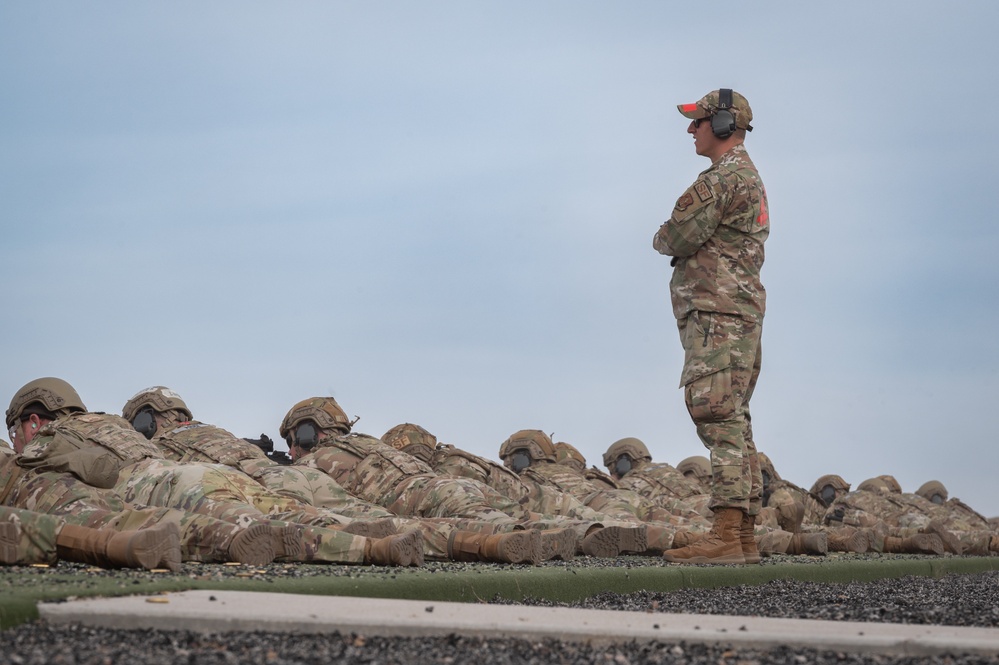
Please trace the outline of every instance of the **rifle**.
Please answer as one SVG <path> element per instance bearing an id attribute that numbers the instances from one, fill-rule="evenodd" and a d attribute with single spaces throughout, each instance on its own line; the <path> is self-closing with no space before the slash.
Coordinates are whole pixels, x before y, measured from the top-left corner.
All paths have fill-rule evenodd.
<path id="1" fill-rule="evenodd" d="M 262 432 L 260 438 L 256 439 L 244 437 L 244 440 L 259 447 L 269 459 L 281 465 L 291 465 L 293 461 L 290 457 L 287 451 L 280 450 L 274 451 L 274 443 L 272 439 Z"/>

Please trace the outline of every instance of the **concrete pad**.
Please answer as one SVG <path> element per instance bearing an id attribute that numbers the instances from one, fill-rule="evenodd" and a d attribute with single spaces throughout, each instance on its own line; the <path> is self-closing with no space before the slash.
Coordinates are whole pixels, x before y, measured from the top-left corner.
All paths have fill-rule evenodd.
<path id="1" fill-rule="evenodd" d="M 719 644 L 762 649 L 783 645 L 829 650 L 920 655 L 946 653 L 999 654 L 999 629 L 828 621 L 574 609 L 332 596 L 318 596 L 230 591 L 194 590 L 160 595 L 89 599 L 39 604 L 40 617 L 51 623 L 70 623 L 126 629 L 149 628 L 203 632 L 254 631 L 313 633 L 356 633 L 368 636 L 406 637 L 459 635 L 489 637 L 512 637 L 534 640 L 547 638 L 600 645 L 630 642 L 677 642 Z"/>

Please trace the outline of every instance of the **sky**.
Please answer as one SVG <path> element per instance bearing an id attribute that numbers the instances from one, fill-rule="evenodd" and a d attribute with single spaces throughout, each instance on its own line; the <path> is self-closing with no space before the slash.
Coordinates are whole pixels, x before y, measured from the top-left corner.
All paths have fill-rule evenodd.
<path id="1" fill-rule="evenodd" d="M 6 250 L 0 280 L 11 320 L 0 334 L 6 365 L 0 376 L 0 404 L 35 377 L 58 376 L 73 384 L 90 410 L 116 413 L 140 389 L 161 384 L 178 391 L 198 418 L 247 437 L 278 436 L 279 422 L 296 401 L 334 395 L 360 431 L 378 436 L 402 421 L 421 424 L 441 440 L 496 460 L 500 444 L 518 429 L 540 429 L 579 448 L 592 465 L 620 437 L 640 437 L 660 462 L 704 454 L 677 388 L 683 356 L 668 296 L 669 260 L 652 250 L 652 236 L 708 160 L 697 156 L 677 106 L 727 86 L 747 96 L 755 116 L 746 145 L 767 186 L 772 225 L 762 277 L 768 293 L 762 372 L 752 405 L 755 440 L 781 476 L 807 488 L 822 474 L 838 473 L 855 486 L 870 476 L 892 473 L 907 492 L 933 478 L 986 516 L 999 515 L 997 433 L 999 290 L 995 189 L 999 2 L 711 2 L 707 3 L 561 0 L 341 2 L 0 2 L 0 225 Z"/>

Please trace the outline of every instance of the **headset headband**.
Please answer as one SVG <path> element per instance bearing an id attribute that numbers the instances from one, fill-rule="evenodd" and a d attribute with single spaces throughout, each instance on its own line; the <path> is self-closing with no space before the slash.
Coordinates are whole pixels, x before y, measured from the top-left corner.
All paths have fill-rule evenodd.
<path id="1" fill-rule="evenodd" d="M 718 110 L 730 109 L 733 104 L 733 93 L 732 89 L 727 89 L 723 88 L 719 90 L 719 103 Z"/>

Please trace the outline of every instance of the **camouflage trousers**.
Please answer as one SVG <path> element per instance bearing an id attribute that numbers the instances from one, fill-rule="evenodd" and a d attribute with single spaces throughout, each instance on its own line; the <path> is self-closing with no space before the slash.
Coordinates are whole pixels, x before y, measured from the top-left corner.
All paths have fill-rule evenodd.
<path id="1" fill-rule="evenodd" d="M 50 564 L 55 563 L 57 559 L 56 539 L 65 522 L 58 518 L 40 513 L 0 505 L 0 563 L 10 565 L 20 565 L 41 563 Z"/>
<path id="2" fill-rule="evenodd" d="M 125 501 L 180 510 L 209 516 L 244 527 L 263 522 L 278 526 L 292 526 L 302 534 L 306 545 L 304 560 L 317 562 L 364 563 L 367 539 L 329 527 L 339 524 L 336 515 L 272 493 L 244 473 L 223 465 L 175 462 L 163 459 L 146 459 L 122 469 L 114 489 Z"/>
<path id="3" fill-rule="evenodd" d="M 127 504 L 111 490 L 104 490 L 87 485 L 69 473 L 45 472 L 29 472 L 22 475 L 5 500 L 7 505 L 57 517 L 70 524 L 99 529 L 109 528 L 117 531 L 143 529 L 170 522 L 177 524 L 180 532 L 182 561 L 228 562 L 228 547 L 234 537 L 246 527 L 194 513 L 166 508 L 152 508 Z"/>
<path id="4" fill-rule="evenodd" d="M 761 325 L 734 315 L 695 311 L 677 322 L 685 354 L 681 385 L 684 389 L 685 402 L 700 439 L 709 452 L 712 468 L 711 508 L 738 508 L 752 515 L 757 514 L 761 506 L 762 477 L 752 433 L 749 405 L 761 368 Z"/>

